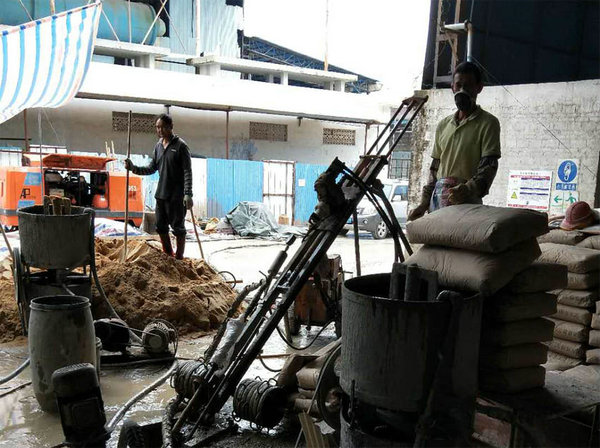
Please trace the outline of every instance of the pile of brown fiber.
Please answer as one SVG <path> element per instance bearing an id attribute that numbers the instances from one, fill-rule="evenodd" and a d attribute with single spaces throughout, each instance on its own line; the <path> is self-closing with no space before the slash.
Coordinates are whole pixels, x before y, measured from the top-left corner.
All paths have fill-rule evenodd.
<path id="1" fill-rule="evenodd" d="M 235 297 L 235 291 L 203 260 L 191 259 L 177 260 L 164 254 L 160 249 L 160 244 L 156 241 L 141 237 L 128 240 L 127 260 L 122 263 L 123 238 L 96 238 L 96 262 L 99 279 L 111 304 L 122 319 L 131 327 L 141 329 L 151 320 L 157 318 L 165 319 L 175 325 L 183 334 L 195 331 L 205 331 L 217 327 L 224 319 L 229 308 Z M 95 291 L 92 310 L 95 318 L 108 316 L 106 308 Z"/>

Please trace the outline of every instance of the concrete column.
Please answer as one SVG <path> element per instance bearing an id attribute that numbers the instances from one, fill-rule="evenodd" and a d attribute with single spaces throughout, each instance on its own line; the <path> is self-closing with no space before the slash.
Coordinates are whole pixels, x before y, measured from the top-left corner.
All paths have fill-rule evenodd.
<path id="1" fill-rule="evenodd" d="M 283 85 L 288 85 L 288 73 L 286 72 L 281 72 L 280 77 L 280 84 Z"/>
<path id="2" fill-rule="evenodd" d="M 345 91 L 345 81 L 339 80 L 334 82 L 334 89 L 332 90 L 339 91 Z"/>
<path id="3" fill-rule="evenodd" d="M 267 77 L 267 82 L 270 83 L 274 83 L 274 75 L 272 74 L 268 74 Z"/>
<path id="4" fill-rule="evenodd" d="M 136 67 L 155 69 L 155 56 L 153 55 L 139 55 L 141 56 L 137 56 L 133 59 Z"/>

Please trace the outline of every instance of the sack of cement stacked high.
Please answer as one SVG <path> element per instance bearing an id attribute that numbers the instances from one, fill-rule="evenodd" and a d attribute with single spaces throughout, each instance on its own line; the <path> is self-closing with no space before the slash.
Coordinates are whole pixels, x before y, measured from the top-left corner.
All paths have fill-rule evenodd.
<path id="1" fill-rule="evenodd" d="M 592 315 L 590 326 L 591 327 L 588 340 L 590 348 L 586 353 L 586 362 L 589 364 L 593 364 L 600 365 L 600 300 L 595 303 L 594 310 L 595 311 Z M 597 291 L 596 298 L 600 299 L 600 291 Z"/>
<path id="2" fill-rule="evenodd" d="M 539 246 L 542 252 L 538 261 L 562 264 L 566 266 L 569 272 L 568 285 L 568 289 L 583 290 L 592 290 L 600 285 L 600 251 L 578 246 L 571 246 L 553 243 L 543 243 Z"/>
<path id="3" fill-rule="evenodd" d="M 551 243 L 575 246 L 583 242 L 589 235 L 580 231 L 576 230 L 569 231 L 561 229 L 552 229 L 547 233 L 537 238 L 538 243 Z"/>
<path id="4" fill-rule="evenodd" d="M 421 218 L 407 223 L 407 234 L 411 243 L 448 247 L 478 252 L 493 253 L 500 253 L 521 242 L 547 234 L 547 214 L 525 209 L 516 209 L 473 204 L 461 204 L 440 209 Z"/>
<path id="5" fill-rule="evenodd" d="M 438 271 L 440 285 L 444 287 L 456 290 L 481 292 L 489 296 L 506 285 L 514 276 L 528 267 L 540 255 L 539 246 L 535 238 L 548 231 L 546 214 L 532 211 L 472 204 L 464 204 L 440 209 L 407 224 L 408 239 L 413 243 L 425 244 L 422 248 L 407 260 L 407 264 L 417 264 L 420 268 Z"/>
<path id="6" fill-rule="evenodd" d="M 552 340 L 554 327 L 553 323 L 544 317 L 555 314 L 557 309 L 556 294 L 547 293 L 547 290 L 566 286 L 567 278 L 567 268 L 561 265 L 536 262 L 515 276 L 501 291 L 486 299 L 483 310 L 485 320 L 482 326 L 482 341 L 480 353 L 480 386 L 482 390 L 510 393 L 543 386 L 545 381 L 545 371 L 541 365 L 547 362 L 548 348 L 542 343 Z"/>
<path id="7" fill-rule="evenodd" d="M 600 250 L 600 235 L 591 235 L 584 239 L 584 240 L 577 244 L 578 247 L 588 248 L 589 249 Z"/>
<path id="8" fill-rule="evenodd" d="M 541 243 L 542 254 L 539 260 L 559 263 L 567 267 L 568 271 L 567 289 L 558 289 L 552 292 L 557 294 L 557 312 L 551 317 L 555 324 L 554 338 L 548 345 L 550 350 L 547 368 L 555 370 L 566 370 L 586 361 L 587 354 L 590 350 L 589 344 L 591 331 L 591 325 L 595 303 L 599 298 L 598 286 L 600 282 L 600 251 L 579 246 L 551 243 Z"/>
<path id="9" fill-rule="evenodd" d="M 481 336 L 480 389 L 507 392 L 514 392 L 544 385 L 545 371 L 540 365 L 546 361 L 547 347 L 541 343 L 552 339 L 553 323 L 542 317 L 556 313 L 556 296 L 545 292 L 551 288 L 564 287 L 566 282 L 566 268 L 552 264 L 540 266 L 532 265 L 540 253 L 536 238 L 548 231 L 546 214 L 533 211 L 477 205 L 458 205 L 444 208 L 408 224 L 407 233 L 411 242 L 425 244 L 421 249 L 407 260 L 407 264 L 416 264 L 423 268 L 437 271 L 440 284 L 444 287 L 457 290 L 482 292 L 486 297 L 483 308 L 484 318 Z"/>

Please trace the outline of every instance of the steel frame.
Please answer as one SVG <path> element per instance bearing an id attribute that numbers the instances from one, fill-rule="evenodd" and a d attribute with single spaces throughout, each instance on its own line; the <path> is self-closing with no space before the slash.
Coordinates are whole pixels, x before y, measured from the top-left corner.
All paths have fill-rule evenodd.
<path id="1" fill-rule="evenodd" d="M 367 154 L 362 157 L 353 172 L 354 178 L 344 173 L 336 184 L 344 191 L 345 201 L 343 206 L 310 228 L 300 247 L 284 269 L 275 284 L 269 289 L 261 303 L 249 317 L 245 327 L 235 343 L 234 355 L 222 375 L 216 375 L 214 367 L 205 378 L 204 387 L 199 387 L 192 401 L 197 402 L 201 400 L 201 392 L 209 391 L 208 400 L 200 404 L 201 412 L 192 429 L 187 435 L 187 440 L 192 439 L 200 424 L 209 425 L 217 412 L 219 412 L 244 376 L 250 366 L 260 353 L 264 345 L 275 330 L 309 277 L 329 248 L 365 194 L 358 184 L 362 183 L 369 187 L 375 185 L 378 174 L 387 163 L 395 147 L 427 100 L 427 97 L 413 97 L 403 101 L 393 117 L 373 144 Z M 329 169 L 339 173 L 347 170 L 344 164 L 336 158 Z M 174 427 L 181 428 L 183 415 Z M 386 138 L 379 144 L 385 134 Z M 282 299 L 276 304 L 281 295 Z"/>

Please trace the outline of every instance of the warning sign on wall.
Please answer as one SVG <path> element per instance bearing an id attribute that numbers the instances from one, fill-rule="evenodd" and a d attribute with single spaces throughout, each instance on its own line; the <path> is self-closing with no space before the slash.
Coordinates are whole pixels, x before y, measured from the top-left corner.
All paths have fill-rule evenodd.
<path id="1" fill-rule="evenodd" d="M 509 171 L 507 195 L 507 207 L 532 209 L 542 211 L 548 210 L 552 185 L 552 171 L 514 170 Z"/>

